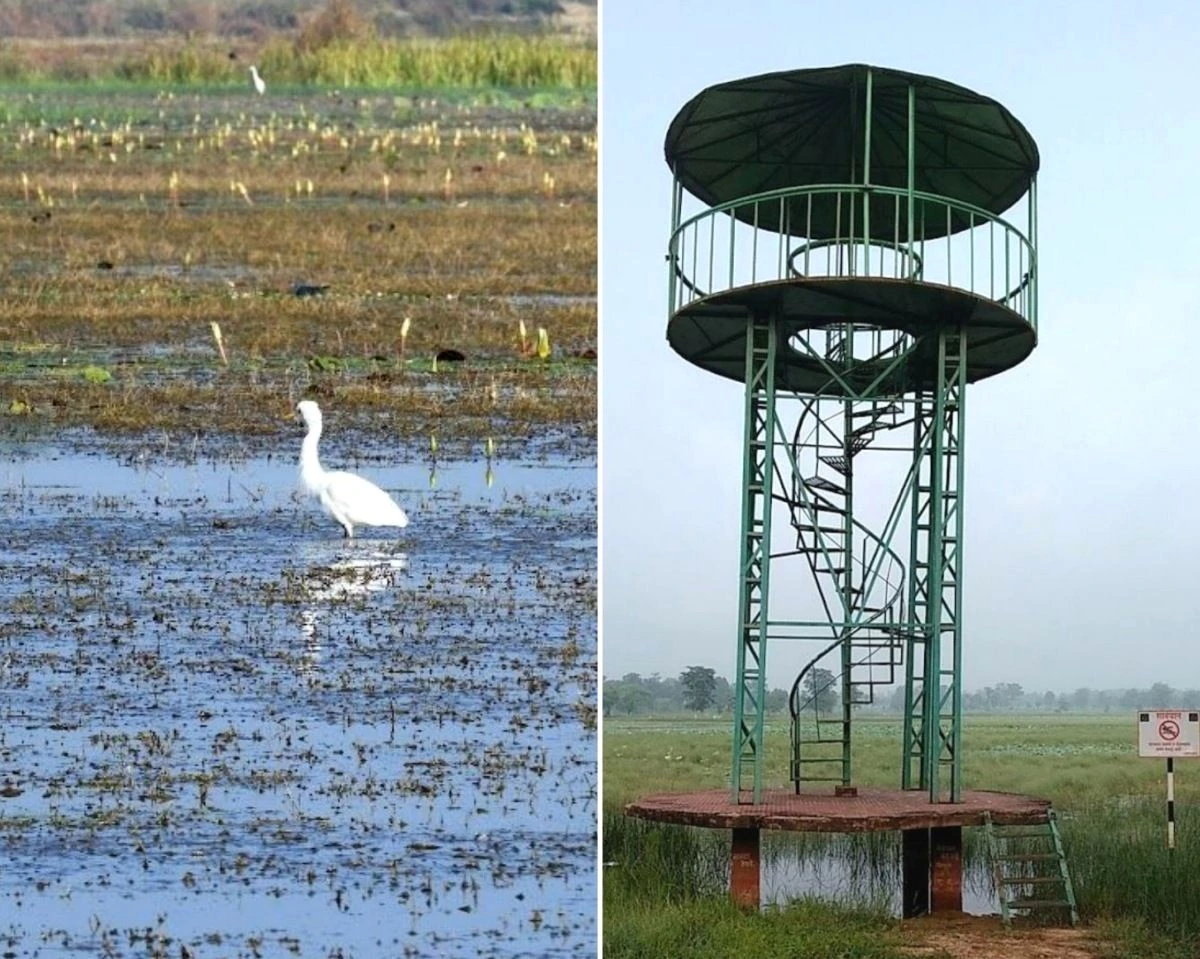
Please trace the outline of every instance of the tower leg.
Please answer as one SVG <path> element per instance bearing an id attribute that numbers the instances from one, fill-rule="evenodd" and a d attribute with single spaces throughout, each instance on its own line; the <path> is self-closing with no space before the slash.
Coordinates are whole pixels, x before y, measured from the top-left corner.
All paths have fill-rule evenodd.
<path id="1" fill-rule="evenodd" d="M 962 855 L 963 843 L 962 828 L 956 826 L 934 827 L 930 832 L 930 850 L 931 854 L 930 871 L 931 909 L 933 913 L 962 911 Z"/>
<path id="2" fill-rule="evenodd" d="M 958 330 L 943 330 L 936 333 L 938 360 L 936 380 L 931 391 L 917 398 L 914 410 L 916 486 L 913 495 L 906 678 L 902 786 L 907 789 L 920 788 L 927 791 L 931 802 L 958 802 L 961 798 L 961 551 L 963 520 L 961 507 L 966 359 L 966 340 Z"/>
<path id="3" fill-rule="evenodd" d="M 760 834 L 758 828 L 733 828 L 732 833 L 731 876 L 731 894 L 735 903 L 744 908 L 757 910 L 760 905 L 761 883 Z"/>
<path id="4" fill-rule="evenodd" d="M 929 829 L 910 829 L 902 831 L 902 918 L 911 918 L 927 914 L 930 907 L 930 890 L 929 886 L 930 854 Z"/>
<path id="5" fill-rule="evenodd" d="M 766 702 L 766 648 L 773 471 L 774 464 L 776 327 L 772 318 L 755 317 L 751 320 L 746 349 L 744 460 L 740 568 L 738 643 L 735 684 L 733 761 L 731 780 L 732 802 L 761 802 L 763 783 L 763 755 L 762 742 Z"/>
<path id="6" fill-rule="evenodd" d="M 954 826 L 920 829 L 904 830 L 902 834 L 902 914 L 905 919 L 931 913 L 962 912 L 962 828 Z"/>

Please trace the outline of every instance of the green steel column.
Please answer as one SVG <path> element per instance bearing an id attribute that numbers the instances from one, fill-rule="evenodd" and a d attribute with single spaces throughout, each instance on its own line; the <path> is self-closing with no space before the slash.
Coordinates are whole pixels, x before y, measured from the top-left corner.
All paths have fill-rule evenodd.
<path id="1" fill-rule="evenodd" d="M 959 576 L 962 517 L 959 499 L 964 465 L 960 454 L 964 421 L 962 415 L 966 371 L 964 338 L 957 329 L 938 332 L 937 362 L 928 435 L 920 445 L 925 451 L 927 484 L 919 482 L 916 492 L 919 501 L 914 508 L 917 548 L 914 567 L 916 601 L 913 624 L 924 639 L 919 714 L 920 786 L 927 790 L 931 802 L 961 800 L 961 604 Z M 913 753 L 906 753 L 905 760 L 910 789 Z M 906 724 L 917 718 L 916 702 Z M 949 775 L 949 784 L 943 782 L 944 773 Z"/>
<path id="2" fill-rule="evenodd" d="M 926 410 L 925 397 L 918 391 L 913 400 L 914 415 L 912 508 L 910 512 L 910 542 L 906 615 L 903 619 L 905 650 L 905 693 L 901 785 L 904 790 L 925 787 L 923 755 L 924 736 L 919 717 L 923 714 L 924 645 L 918 606 L 920 600 L 920 551 L 919 523 L 923 498 L 921 478 Z M 907 112 L 906 230 L 907 234 L 906 262 L 911 265 L 915 260 L 916 87 L 911 82 L 908 87 Z"/>
<path id="3" fill-rule="evenodd" d="M 854 569 L 854 520 L 853 487 L 854 397 L 847 397 L 843 405 L 842 454 L 845 466 L 845 489 L 843 527 L 845 568 L 840 579 L 845 622 L 852 623 L 857 603 Z M 842 631 L 841 660 L 842 736 L 842 783 L 849 786 L 852 781 L 852 739 L 853 707 L 854 627 L 848 625 Z M 862 183 L 871 183 L 871 139 L 873 120 L 873 71 L 867 70 L 865 89 L 865 118 L 863 136 Z M 862 213 L 862 231 L 865 274 L 870 275 L 870 196 L 864 193 Z M 855 365 L 853 324 L 849 323 L 844 327 L 842 358 L 843 368 L 849 372 Z M 853 273 L 854 235 L 852 222 L 850 234 Z M 865 568 L 860 582 L 865 583 Z"/>
<path id="4" fill-rule="evenodd" d="M 932 389 L 915 397 L 913 450 L 915 478 L 911 511 L 910 552 L 906 638 L 905 708 L 902 755 L 902 789 L 927 789 L 931 801 L 961 800 L 961 674 L 962 652 L 961 546 L 963 529 L 961 503 L 964 463 L 961 452 L 965 427 L 966 341 L 958 330 L 942 330 L 937 335 L 937 361 Z"/>
<path id="5" fill-rule="evenodd" d="M 907 240 L 906 261 L 911 267 L 915 262 L 914 258 L 915 180 L 915 157 L 916 151 L 915 128 L 916 93 L 914 85 L 910 83 L 908 90 L 907 157 Z"/>
<path id="6" fill-rule="evenodd" d="M 1031 275 L 1030 298 L 1028 316 L 1035 330 L 1038 330 L 1038 274 L 1036 258 L 1037 242 L 1037 186 L 1036 177 L 1030 181 L 1030 190 L 1028 200 L 1030 211 L 1030 226 L 1031 262 L 1030 269 Z"/>
<path id="7" fill-rule="evenodd" d="M 921 556 L 923 540 L 920 534 L 922 511 L 928 505 L 924 496 L 923 471 L 926 464 L 925 447 L 928 437 L 928 405 L 923 394 L 918 392 L 913 401 L 913 482 L 911 494 L 909 559 L 906 604 L 907 613 L 903 619 L 905 650 L 905 695 L 902 756 L 902 789 L 916 789 L 925 787 L 923 756 L 924 737 L 922 729 L 924 677 L 927 673 L 925 661 L 924 622 L 925 587 L 924 566 Z"/>
<path id="8" fill-rule="evenodd" d="M 673 182 L 671 216 L 671 246 L 669 252 L 668 306 L 668 316 L 672 315 L 679 305 L 677 299 L 679 259 L 680 252 L 679 247 L 680 238 L 676 235 L 681 217 L 682 201 L 682 187 L 677 177 Z"/>
<path id="9" fill-rule="evenodd" d="M 928 790 L 931 803 L 939 800 L 940 721 L 941 699 L 941 628 L 943 593 L 944 555 L 941 547 L 944 527 L 944 476 L 943 463 L 946 410 L 944 373 L 946 365 L 946 334 L 941 330 L 937 337 L 937 366 L 929 451 L 929 506 L 927 527 L 921 531 L 928 537 L 925 552 L 927 567 L 927 598 L 923 625 L 925 632 L 925 659 L 922 730 L 922 783 Z"/>
<path id="10" fill-rule="evenodd" d="M 853 620 L 855 604 L 854 551 L 854 525 L 852 448 L 854 423 L 853 418 L 854 400 L 848 397 L 843 404 L 843 442 L 841 452 L 845 459 L 845 487 L 843 526 L 844 547 L 842 560 L 845 567 L 840 577 L 843 620 L 847 625 L 841 630 L 842 760 L 842 785 L 850 785 L 852 772 L 851 742 L 852 720 L 853 628 L 850 624 Z M 846 369 L 853 367 L 853 329 L 849 326 L 845 329 L 843 354 Z"/>
<path id="11" fill-rule="evenodd" d="M 955 446 L 954 544 L 953 548 L 954 572 L 953 688 L 952 704 L 953 712 L 951 802 L 961 802 L 962 784 L 961 768 L 962 762 L 962 655 L 963 651 L 962 610 L 963 542 L 964 522 L 963 499 L 965 464 L 964 448 L 965 433 L 966 373 L 966 338 L 960 334 L 958 338 L 958 368 L 956 372 L 957 407 L 953 434 Z"/>
<path id="12" fill-rule="evenodd" d="M 771 490 L 774 458 L 776 329 L 773 317 L 754 316 L 748 323 L 745 365 L 745 414 L 737 666 L 736 671 L 733 764 L 731 774 L 732 801 L 743 802 L 747 775 L 752 785 L 752 802 L 761 802 L 763 782 L 763 732 L 766 698 L 766 674 L 765 670 L 771 517 Z"/>
<path id="13" fill-rule="evenodd" d="M 966 339 L 959 330 L 941 332 L 939 346 L 940 397 L 941 407 L 939 419 L 940 455 L 936 462 L 941 475 L 940 503 L 934 503 L 935 515 L 940 517 L 937 538 L 931 542 L 931 550 L 936 548 L 939 558 L 940 574 L 937 584 L 939 599 L 936 609 L 939 638 L 938 655 L 935 661 L 937 676 L 936 738 L 932 742 L 930 801 L 961 801 L 961 670 L 962 648 L 961 611 L 961 547 L 963 527 L 961 503 L 964 463 L 961 453 L 965 422 L 963 414 L 966 380 Z M 942 773 L 949 773 L 949 784 L 944 783 Z"/>

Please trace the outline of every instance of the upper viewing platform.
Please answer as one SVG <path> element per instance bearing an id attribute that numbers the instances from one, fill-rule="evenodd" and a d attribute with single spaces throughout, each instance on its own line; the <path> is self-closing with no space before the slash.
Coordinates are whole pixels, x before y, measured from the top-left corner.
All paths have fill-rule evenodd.
<path id="1" fill-rule="evenodd" d="M 1026 357 L 1036 344 L 1036 144 L 1021 123 L 998 102 L 945 80 L 855 64 L 775 73 L 718 84 L 699 93 L 675 116 L 666 135 L 665 156 L 675 178 L 670 245 L 670 343 L 682 355 L 708 370 L 739 379 L 744 375 L 746 318 L 771 315 L 791 349 L 781 350 L 777 373 L 780 387 L 804 393 L 827 386 L 829 355 L 818 362 L 823 331 L 835 327 L 872 335 L 864 353 L 843 357 L 856 379 L 870 380 L 885 370 L 890 390 L 921 389 L 928 377 L 920 337 L 945 325 L 959 326 L 967 337 L 968 378 L 974 380 L 1008 369 Z"/>

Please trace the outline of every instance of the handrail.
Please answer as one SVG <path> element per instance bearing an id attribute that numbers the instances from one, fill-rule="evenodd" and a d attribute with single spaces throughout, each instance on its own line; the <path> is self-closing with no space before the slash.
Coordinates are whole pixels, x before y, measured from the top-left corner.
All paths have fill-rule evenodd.
<path id="1" fill-rule="evenodd" d="M 802 254 L 806 256 L 812 252 L 820 249 L 850 245 L 855 242 L 860 242 L 864 245 L 876 245 L 885 250 L 889 249 L 886 245 L 886 241 L 868 238 L 858 241 L 846 241 L 835 238 L 808 241 L 793 249 L 788 258 L 788 268 L 792 275 L 803 278 L 807 275 L 800 271 L 795 265 L 796 258 Z M 908 257 L 912 260 L 915 266 L 902 278 L 920 280 L 923 272 L 923 260 L 917 252 L 892 248 L 892 252 Z"/>
<path id="2" fill-rule="evenodd" d="M 971 203 L 923 191 L 886 186 L 829 183 L 777 189 L 727 201 L 683 219 L 670 233 L 668 250 L 671 315 L 694 302 L 734 290 L 770 283 L 857 277 L 942 286 L 962 290 L 1012 309 L 1036 328 L 1037 253 L 1030 239 L 1009 220 Z M 816 202 L 835 211 L 836 235 L 811 235 L 809 228 Z M 758 226 L 760 220 L 770 220 L 772 227 Z"/>
<path id="3" fill-rule="evenodd" d="M 1032 273 L 1027 271 L 1022 278 L 1018 286 L 1002 297 L 997 299 L 997 302 L 1005 305 L 1026 290 L 1032 281 Z"/>
<path id="4" fill-rule="evenodd" d="M 669 247 L 673 244 L 675 237 L 685 229 L 708 216 L 766 200 L 781 199 L 809 194 L 818 195 L 843 192 L 850 193 L 890 195 L 907 200 L 910 195 L 907 189 L 871 184 L 828 183 L 781 188 L 731 200 L 708 208 L 684 221 L 673 231 L 669 240 Z M 996 223 L 1025 239 L 1021 231 L 1002 217 L 984 208 L 968 202 L 924 191 L 914 190 L 911 195 L 915 200 L 947 205 L 955 209 L 980 216 L 983 220 Z"/>
<path id="5" fill-rule="evenodd" d="M 678 266 L 674 266 L 674 276 L 690 290 L 697 294 L 697 299 L 702 299 L 708 296 L 708 293 L 704 291 L 690 281 L 682 270 Z"/>

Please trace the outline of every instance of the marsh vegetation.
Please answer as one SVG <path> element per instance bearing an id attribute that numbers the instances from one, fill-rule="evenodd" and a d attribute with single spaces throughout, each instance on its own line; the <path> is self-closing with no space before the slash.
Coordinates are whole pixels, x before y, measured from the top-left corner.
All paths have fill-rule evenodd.
<path id="1" fill-rule="evenodd" d="M 332 400 L 343 410 L 392 414 L 401 439 L 427 435 L 441 424 L 445 433 L 530 435 L 553 428 L 595 435 L 595 130 L 590 109 L 528 110 L 383 96 L 128 94 L 68 91 L 0 97 L 0 182 L 7 189 L 0 224 L 13 239 L 0 253 L 0 364 L 4 412 L 36 423 L 189 434 L 205 429 L 274 434 L 305 389 Z M 546 329 L 551 351 L 544 359 L 532 349 L 537 329 Z M 455 350 L 467 361 L 434 363 L 444 350 Z"/>
<path id="2" fill-rule="evenodd" d="M 10 240 L 0 252 L 0 566 L 0 837 L 9 865 L 0 886 L 0 951 L 18 955 L 518 955 L 584 956 L 595 952 L 595 347 L 595 117 L 590 98 L 309 88 L 254 90 L 147 85 L 10 87 L 0 92 L 0 221 Z M 332 432 L 322 458 L 366 474 L 395 496 L 413 519 L 409 529 L 343 543 L 338 528 L 294 494 L 301 427 L 293 411 L 302 397 L 319 399 Z"/>

